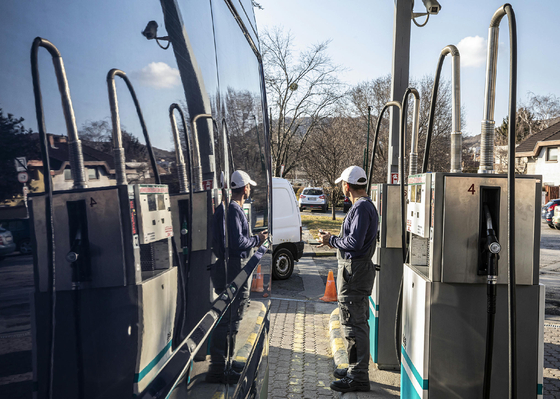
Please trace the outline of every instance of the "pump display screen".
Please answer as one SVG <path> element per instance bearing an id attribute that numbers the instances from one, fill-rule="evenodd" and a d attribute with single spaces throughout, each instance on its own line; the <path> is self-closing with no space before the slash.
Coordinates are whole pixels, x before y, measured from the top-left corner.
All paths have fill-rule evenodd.
<path id="1" fill-rule="evenodd" d="M 165 210 L 165 198 L 163 194 L 158 194 L 157 196 L 157 200 L 158 210 Z"/>
<path id="2" fill-rule="evenodd" d="M 150 211 L 155 211 L 157 210 L 155 194 L 149 194 L 147 195 L 148 209 Z"/>

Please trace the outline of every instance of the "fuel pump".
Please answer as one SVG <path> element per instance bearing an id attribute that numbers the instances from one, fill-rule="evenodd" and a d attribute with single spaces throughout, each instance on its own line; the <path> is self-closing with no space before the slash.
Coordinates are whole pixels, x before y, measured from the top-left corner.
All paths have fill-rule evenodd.
<path id="1" fill-rule="evenodd" d="M 171 105 L 170 114 L 172 129 L 176 138 L 175 147 L 177 157 L 180 150 L 178 131 L 171 108 L 180 114 L 182 126 L 185 133 L 185 141 L 188 146 L 187 152 L 188 168 L 188 192 L 182 192 L 170 196 L 172 213 L 174 218 L 175 238 L 177 246 L 181 246 L 183 254 L 182 259 L 187 262 L 185 277 L 186 305 L 182 338 L 196 327 L 196 325 L 212 307 L 212 303 L 217 299 L 220 292 L 216 292 L 212 278 L 212 268 L 216 263 L 216 255 L 213 250 L 218 235 L 212 224 L 216 217 L 215 212 L 222 200 L 221 189 L 217 187 L 215 174 L 216 164 L 214 142 L 219 131 L 217 124 L 211 114 L 200 114 L 191 119 L 190 124 L 192 135 L 188 135 L 187 125 L 182 110 L 177 106 Z M 205 120 L 211 120 L 210 134 L 215 135 L 210 142 L 213 153 L 203 155 L 210 159 L 209 170 L 204 173 L 201 164 L 201 153 L 198 124 Z M 205 359 L 206 355 L 205 351 L 199 351 L 196 355 L 197 360 Z M 183 247 L 186 242 L 189 248 Z M 208 177 L 204 181 L 203 176 Z"/>
<path id="2" fill-rule="evenodd" d="M 369 179 L 368 190 L 379 214 L 379 222 L 378 237 L 376 241 L 377 247 L 374 256 L 374 262 L 377 272 L 372 293 L 369 299 L 370 311 L 369 315 L 370 333 L 370 352 L 372 359 L 380 369 L 399 369 L 399 363 L 394 350 L 394 340 L 396 324 L 395 315 L 402 276 L 402 269 L 400 265 L 403 260 L 402 255 L 401 226 L 401 213 L 398 208 L 400 191 L 398 184 L 371 184 L 381 122 L 386 109 L 396 106 L 401 114 L 401 129 L 403 125 L 401 103 L 397 101 L 390 101 L 383 107 L 378 118 L 375 131 L 372 155 L 369 168 Z M 414 142 L 417 142 L 419 107 L 418 96 L 414 109 L 413 130 Z M 411 168 L 416 158 L 416 153 L 411 151 Z"/>
<path id="3" fill-rule="evenodd" d="M 507 175 L 492 174 L 493 159 L 481 162 L 480 174 L 457 174 L 457 158 L 451 162 L 452 171 L 448 173 L 425 173 L 408 176 L 407 229 L 410 234 L 409 258 L 404 266 L 403 285 L 401 398 L 469 398 L 542 397 L 544 290 L 538 279 L 540 231 L 539 215 L 541 184 L 541 176 L 514 176 L 515 126 L 509 132 L 510 155 Z M 516 45 L 515 18 L 512 7 L 506 4 L 495 13 L 491 21 L 488 54 L 487 99 L 484 126 L 493 118 L 495 74 L 499 22 L 507 14 L 510 22 L 511 66 L 509 120 L 515 120 Z M 513 301 L 507 291 L 517 293 Z M 515 344 L 515 335 L 519 337 L 520 345 Z M 516 324 L 515 314 L 523 321 Z M 423 166 L 425 172 L 428 163 L 426 157 Z M 493 144 L 493 137 L 483 139 Z"/>
<path id="4" fill-rule="evenodd" d="M 184 329 L 186 320 L 188 320 L 188 308 L 190 303 L 188 299 L 188 291 L 190 275 L 190 256 L 192 245 L 192 236 L 191 229 L 193 217 L 193 212 L 191 196 L 193 195 L 193 172 L 191 147 L 184 114 L 182 110 L 178 104 L 174 103 L 169 106 L 169 115 L 174 141 L 179 188 L 179 193 L 170 195 L 171 210 L 174 220 L 174 233 L 173 242 L 174 248 L 181 248 L 178 255 L 179 261 L 178 275 L 180 283 L 179 288 L 181 300 L 178 300 L 176 326 L 173 349 L 183 341 L 185 336 Z M 186 150 L 187 166 L 185 161 L 175 114 L 176 110 L 179 114 L 181 123 L 184 133 L 184 139 Z"/>
<path id="5" fill-rule="evenodd" d="M 125 80 L 135 103 L 150 153 L 151 147 L 141 111 L 132 86 L 123 71 L 111 70 L 108 79 L 113 127 L 113 138 L 117 186 L 86 188 L 80 146 L 68 86 L 60 54 L 53 44 L 38 37 L 32 47 L 32 66 L 35 101 L 44 166 L 45 193 L 30 195 L 30 214 L 33 230 L 35 287 L 32 302 L 34 377 L 38 397 L 104 397 L 110 390 L 111 396 L 129 397 L 143 390 L 170 356 L 177 294 L 177 272 L 172 263 L 171 248 L 172 229 L 169 198 L 167 186 L 159 184 L 127 184 L 114 79 L 117 75 Z M 59 84 L 71 147 L 70 163 L 75 181 L 72 190 L 52 192 L 37 56 L 39 47 L 45 47 L 52 55 Z M 158 182 L 157 169 L 153 169 Z"/>
<path id="6" fill-rule="evenodd" d="M 379 134 L 380 127 L 385 111 L 391 107 L 397 107 L 402 114 L 401 103 L 396 101 L 386 103 L 378 117 L 374 135 L 373 149 L 369 167 L 368 190 L 372 200 L 378 212 L 379 222 L 377 239 L 373 262 L 376 266 L 376 276 L 369 301 L 370 349 L 372 360 L 381 369 L 398 369 L 398 363 L 393 348 L 395 321 L 394 317 L 397 301 L 397 296 L 402 275 L 399 271 L 402 260 L 400 233 L 400 213 L 397 206 L 399 192 L 398 185 L 384 183 L 372 184 L 372 179 Z"/>

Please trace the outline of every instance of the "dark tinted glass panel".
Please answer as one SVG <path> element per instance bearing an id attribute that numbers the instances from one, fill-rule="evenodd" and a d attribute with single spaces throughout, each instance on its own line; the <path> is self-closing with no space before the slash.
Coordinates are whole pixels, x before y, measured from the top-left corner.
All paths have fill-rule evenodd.
<path id="1" fill-rule="evenodd" d="M 0 3 L 0 33 L 3 39 L 0 60 L 0 94 L 2 114 L 22 118 L 25 128 L 37 131 L 29 52 L 34 38 L 40 36 L 51 41 L 62 53 L 78 130 L 82 141 L 87 175 L 105 185 L 115 185 L 115 165 L 111 148 L 112 126 L 106 79 L 110 69 L 118 68 L 125 72 L 136 93 L 164 183 L 173 183 L 175 154 L 169 119 L 169 106 L 176 102 L 184 112 L 188 123 L 198 116 L 211 114 L 212 118 L 203 117 L 197 121 L 201 176 L 200 187 L 181 199 L 192 206 L 192 215 L 181 207 L 183 218 L 173 219 L 173 228 L 192 216 L 186 227 L 190 240 L 176 240 L 180 256 L 173 252 L 173 265 L 180 264 L 188 274 L 171 274 L 170 280 L 150 294 L 133 285 L 87 292 L 93 306 L 83 313 L 89 343 L 83 343 L 87 373 L 83 387 L 90 397 L 104 397 L 100 390 L 111 389 L 109 396 L 130 397 L 145 390 L 180 342 L 190 333 L 199 347 L 177 388 L 180 397 L 211 397 L 218 391 L 230 395 L 237 382 L 232 366 L 251 378 L 244 364 L 251 359 L 258 359 L 250 340 L 255 329 L 261 329 L 270 291 L 270 254 L 258 259 L 253 248 L 245 260 L 261 264 L 260 272 L 255 274 L 250 308 L 246 306 L 252 282 L 243 279 L 244 293 L 228 310 L 223 323 L 212 331 L 210 319 L 203 330 L 195 329 L 229 283 L 241 274 L 240 268 L 229 272 L 225 238 L 228 198 L 219 194 L 222 171 L 227 184 L 234 169 L 245 170 L 257 184 L 248 201 L 249 237 L 268 226 L 267 156 L 257 59 L 226 4 L 221 1 L 207 1 L 139 0 L 133 4 L 104 0 L 89 2 L 31 0 L 24 3 L 4 2 Z M 45 49 L 40 49 L 38 58 L 47 132 L 56 135 L 50 147 L 55 188 L 71 189 L 72 171 L 67 167 L 68 144 L 66 126 L 51 57 Z M 153 182 L 153 176 L 137 111 L 125 82 L 116 76 L 117 99 L 126 157 L 128 183 Z M 56 344 L 57 367 L 66 363 L 74 374 L 80 353 L 71 330 L 71 343 L 64 349 L 62 337 Z M 57 371 L 56 392 L 59 397 L 78 397 L 80 376 Z M 153 262 L 170 254 L 172 246 L 159 242 L 141 245 L 144 262 Z M 150 21 L 157 22 L 157 37 L 171 36 L 173 43 L 166 51 L 154 40 L 147 40 L 141 33 Z M 247 1 L 238 10 L 255 42 L 254 17 Z M 149 210 L 164 209 L 163 195 L 149 194 Z M 174 311 L 145 313 L 155 300 L 168 301 L 160 308 Z M 212 356 L 223 357 L 230 369 L 217 365 L 211 374 Z M 60 299 L 60 316 L 74 314 L 70 304 Z M 105 206 L 96 195 L 96 202 L 88 200 L 86 208 Z M 137 331 L 141 321 L 153 328 L 150 333 Z M 155 339 L 160 346 L 142 344 L 144 339 Z M 138 209 L 133 209 L 131 223 L 138 223 Z M 97 255 L 108 248 L 92 247 L 90 252 Z M 49 347 L 46 335 L 37 345 L 42 348 Z M 130 243 L 131 251 L 140 252 L 138 243 Z M 20 153 L 30 160 L 41 160 L 35 155 Z M 115 231 L 120 225 L 116 216 L 111 223 Z M 81 227 L 81 223 L 70 222 L 75 231 Z M 107 339 L 96 339 L 102 329 Z M 41 177 L 37 168 L 29 176 Z M 39 387 L 44 387 L 45 380 L 40 378 Z M 115 269 L 123 268 L 119 261 Z M 163 273 L 178 268 L 157 271 Z"/>
<path id="2" fill-rule="evenodd" d="M 225 3 L 213 2 L 213 11 L 218 59 L 218 73 L 220 85 L 220 118 L 226 127 L 231 155 L 231 170 L 243 170 L 258 185 L 250 187 L 250 194 L 243 205 L 243 215 L 235 205 L 230 205 L 228 217 L 229 258 L 227 268 L 227 281 L 234 281 L 244 274 L 244 269 L 253 271 L 251 278 L 242 285 L 236 298 L 224 319 L 229 326 L 226 370 L 233 375 L 239 371 L 250 381 L 254 377 L 255 369 L 250 363 L 262 355 L 251 341 L 262 328 L 270 293 L 270 253 L 260 257 L 256 252 L 258 243 L 252 242 L 247 250 L 239 250 L 239 245 L 234 238 L 236 233 L 232 231 L 232 213 L 236 213 L 237 225 L 246 224 L 248 229 L 243 228 L 245 239 L 256 240 L 256 234 L 268 227 L 268 190 L 267 157 L 265 149 L 266 142 L 262 111 L 258 61 L 253 51 Z M 229 382 L 232 387 L 238 382 L 233 379 Z"/>
<path id="3" fill-rule="evenodd" d="M 323 193 L 323 191 L 318 189 L 307 189 L 303 191 L 304 196 L 305 195 L 322 195 Z"/>

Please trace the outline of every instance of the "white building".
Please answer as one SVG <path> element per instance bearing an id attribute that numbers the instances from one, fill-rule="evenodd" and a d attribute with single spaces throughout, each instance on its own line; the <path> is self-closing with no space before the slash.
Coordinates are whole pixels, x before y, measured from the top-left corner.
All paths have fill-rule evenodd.
<path id="1" fill-rule="evenodd" d="M 516 149 L 516 157 L 519 158 L 527 157 L 527 174 L 543 175 L 543 186 L 560 186 L 560 164 L 558 160 L 560 143 L 560 122 L 559 122 L 541 131 L 530 136 L 520 143 Z"/>
<path id="2" fill-rule="evenodd" d="M 112 154 L 108 154 L 97 150 L 82 143 L 82 150 L 86 175 L 86 179 L 88 187 L 103 187 L 116 185 L 114 161 Z M 49 154 L 53 187 L 53 191 L 66 190 L 71 189 L 74 183 L 69 161 L 69 148 L 66 137 L 56 135 L 48 134 L 49 146 Z M 150 178 L 150 165 L 146 162 L 126 162 L 125 172 L 129 182 L 145 181 Z M 29 160 L 28 165 L 32 180 L 42 180 L 38 172 L 42 172 L 43 165 L 41 160 Z M 165 169 L 159 168 L 160 175 L 166 173 Z M 40 188 L 39 191 L 44 190 Z"/>

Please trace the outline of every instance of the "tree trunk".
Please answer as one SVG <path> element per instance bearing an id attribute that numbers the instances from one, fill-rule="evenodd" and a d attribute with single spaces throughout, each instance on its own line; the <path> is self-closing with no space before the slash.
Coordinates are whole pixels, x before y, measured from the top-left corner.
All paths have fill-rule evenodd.
<path id="1" fill-rule="evenodd" d="M 337 195 L 336 190 L 334 187 L 332 190 L 331 204 L 332 202 L 332 220 L 336 220 L 335 206 L 337 201 L 336 200 Z"/>

